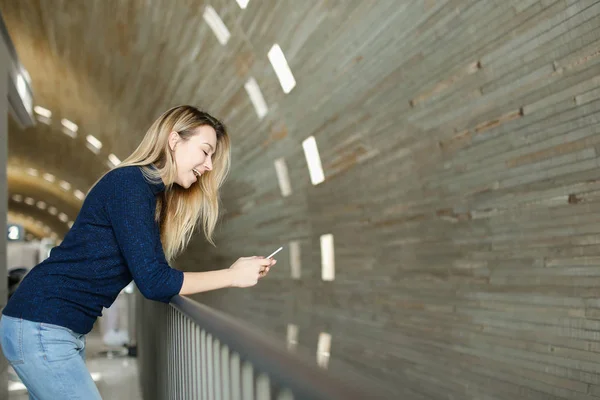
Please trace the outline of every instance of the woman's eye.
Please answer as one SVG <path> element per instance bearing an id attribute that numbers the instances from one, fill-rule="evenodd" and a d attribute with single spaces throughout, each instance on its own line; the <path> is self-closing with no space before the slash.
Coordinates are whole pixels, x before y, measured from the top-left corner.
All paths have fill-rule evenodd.
<path id="1" fill-rule="evenodd" d="M 208 157 L 208 153 L 205 151 L 203 151 L 206 157 L 207 155 Z"/>

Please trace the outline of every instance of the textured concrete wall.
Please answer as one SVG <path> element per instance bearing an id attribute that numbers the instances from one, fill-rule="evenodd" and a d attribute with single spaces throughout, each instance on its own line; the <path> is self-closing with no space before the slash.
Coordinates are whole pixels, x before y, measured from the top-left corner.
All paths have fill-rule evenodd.
<path id="1" fill-rule="evenodd" d="M 226 290 L 197 297 L 286 339 L 287 324 L 298 325 L 298 345 L 316 353 L 319 332 L 332 334 L 330 368 L 346 363 L 395 387 L 402 399 L 591 399 L 600 397 L 600 168 L 600 2 L 567 0 L 429 1 L 407 2 L 277 2 L 277 6 L 255 3 L 237 17 L 229 16 L 244 31 L 256 54 L 265 55 L 273 41 L 281 45 L 299 84 L 288 96 L 267 84 L 266 101 L 277 104 L 271 130 L 256 135 L 250 122 L 247 134 L 236 133 L 233 173 L 224 191 L 225 216 L 218 235 L 218 250 L 208 248 L 198 236 L 181 263 L 188 270 L 226 267 L 238 257 L 269 252 L 283 243 L 286 247 L 272 273 L 255 288 Z M 315 187 L 311 185 L 301 143 L 314 134 L 323 162 L 326 181 Z M 321 281 L 319 236 L 331 232 L 335 239 L 336 278 L 332 283 Z M 292 195 L 282 198 L 272 162 L 284 156 L 291 176 Z M 290 278 L 289 241 L 300 242 L 301 278 Z M 273 75 L 256 77 L 271 82 Z M 219 11 L 228 6 L 217 1 Z"/>

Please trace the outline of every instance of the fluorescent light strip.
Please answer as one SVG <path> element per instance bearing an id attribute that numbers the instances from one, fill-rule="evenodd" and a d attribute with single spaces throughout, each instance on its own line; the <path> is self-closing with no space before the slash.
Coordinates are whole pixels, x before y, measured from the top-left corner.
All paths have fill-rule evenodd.
<path id="1" fill-rule="evenodd" d="M 321 253 L 321 261 L 322 267 L 321 272 L 322 280 L 327 281 L 333 281 L 335 278 L 335 266 L 334 243 L 334 238 L 332 234 L 325 234 L 320 237 Z"/>
<path id="2" fill-rule="evenodd" d="M 59 185 L 62 189 L 66 191 L 70 190 L 71 186 L 72 185 L 68 182 L 64 181 L 60 181 Z"/>
<path id="3" fill-rule="evenodd" d="M 294 77 L 290 69 L 286 59 L 279 45 L 275 44 L 268 53 L 268 57 L 275 72 L 278 78 L 284 93 L 289 93 L 296 86 L 296 82 Z"/>
<path id="4" fill-rule="evenodd" d="M 300 245 L 299 241 L 291 241 L 289 244 L 290 263 L 291 269 L 291 275 L 292 279 L 296 279 L 297 280 L 301 278 L 301 264 Z"/>
<path id="5" fill-rule="evenodd" d="M 74 193 L 75 197 L 79 199 L 80 200 L 84 200 L 85 196 L 85 194 L 79 190 L 75 190 Z"/>
<path id="6" fill-rule="evenodd" d="M 54 175 L 48 173 L 44 173 L 43 176 L 44 179 L 49 182 L 55 182 L 56 179 Z"/>
<path id="7" fill-rule="evenodd" d="M 231 35 L 229 31 L 217 13 L 209 4 L 205 9 L 203 16 L 204 19 L 212 30 L 217 38 L 221 45 L 226 45 Z"/>
<path id="8" fill-rule="evenodd" d="M 73 138 L 76 138 L 78 129 L 78 126 L 70 120 L 63 118 L 62 120 L 61 118 L 61 123 L 64 127 L 63 132 L 69 136 Z"/>
<path id="9" fill-rule="evenodd" d="M 287 347 L 289 350 L 293 350 L 296 348 L 298 341 L 298 326 L 294 324 L 288 324 L 287 327 Z"/>
<path id="10" fill-rule="evenodd" d="M 331 340 L 331 334 L 323 332 L 319 334 L 317 353 L 317 362 L 320 367 L 327 368 L 330 356 Z"/>
<path id="11" fill-rule="evenodd" d="M 40 116 L 44 117 L 48 119 L 52 117 L 52 112 L 49 110 L 43 107 L 39 106 L 35 106 L 34 108 L 34 112 Z"/>
<path id="12" fill-rule="evenodd" d="M 86 138 L 87 142 L 96 149 L 99 150 L 102 148 L 102 142 L 98 140 L 98 139 L 91 135 L 88 135 Z"/>
<path id="13" fill-rule="evenodd" d="M 249 2 L 249 0 L 236 0 L 238 4 L 241 9 L 246 9 L 247 6 Z"/>
<path id="14" fill-rule="evenodd" d="M 324 181 L 324 174 L 315 138 L 312 136 L 304 140 L 302 143 L 307 163 L 312 184 L 316 185 Z"/>
<path id="15" fill-rule="evenodd" d="M 292 192 L 289 178 L 288 169 L 284 158 L 280 158 L 275 160 L 274 164 L 279 185 L 282 196 L 285 197 L 289 196 Z"/>
<path id="16" fill-rule="evenodd" d="M 113 166 L 118 166 L 121 162 L 118 157 L 113 154 L 110 154 L 108 157 L 108 159 L 110 163 Z"/>
<path id="17" fill-rule="evenodd" d="M 244 86 L 253 105 L 256 113 L 259 119 L 263 119 L 263 118 L 268 112 L 268 108 L 262 93 L 255 78 L 251 77 L 247 81 Z"/>

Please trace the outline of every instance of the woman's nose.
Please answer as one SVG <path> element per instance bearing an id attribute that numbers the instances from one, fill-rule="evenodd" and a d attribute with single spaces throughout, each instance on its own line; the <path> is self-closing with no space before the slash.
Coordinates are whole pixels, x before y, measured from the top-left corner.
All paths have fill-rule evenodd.
<path id="1" fill-rule="evenodd" d="M 211 157 L 207 157 L 205 162 L 204 165 L 207 170 L 211 171 L 212 169 L 212 161 Z"/>

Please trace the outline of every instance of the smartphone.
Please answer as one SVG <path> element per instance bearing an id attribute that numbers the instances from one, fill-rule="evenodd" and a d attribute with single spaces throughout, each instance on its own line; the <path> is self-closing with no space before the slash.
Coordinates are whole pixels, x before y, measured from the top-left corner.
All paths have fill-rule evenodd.
<path id="1" fill-rule="evenodd" d="M 281 247 L 278 249 L 270 255 L 267 257 L 266 257 L 267 259 L 271 258 L 276 254 L 284 248 L 282 247 Z"/>

